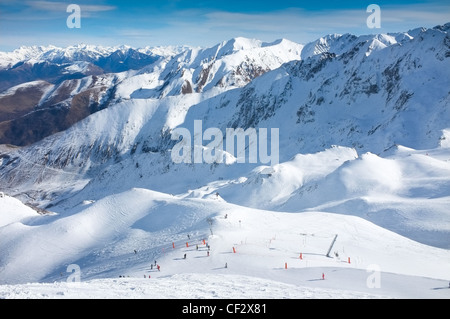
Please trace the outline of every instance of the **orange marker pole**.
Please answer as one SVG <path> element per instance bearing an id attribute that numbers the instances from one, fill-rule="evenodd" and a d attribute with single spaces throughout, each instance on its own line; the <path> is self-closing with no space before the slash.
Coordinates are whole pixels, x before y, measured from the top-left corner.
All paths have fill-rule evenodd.
<path id="1" fill-rule="evenodd" d="M 302 261 L 302 254 L 301 252 L 299 257 Z"/>
<path id="2" fill-rule="evenodd" d="M 236 253 L 235 247 L 233 247 L 233 253 Z"/>
<path id="3" fill-rule="evenodd" d="M 189 247 L 189 245 L 187 241 L 186 243 L 186 247 Z"/>
<path id="4" fill-rule="evenodd" d="M 348 257 L 348 261 L 349 265 L 351 262 L 350 261 L 350 257 Z"/>
<path id="5" fill-rule="evenodd" d="M 285 269 L 287 269 L 287 261 L 285 264 Z"/>
<path id="6" fill-rule="evenodd" d="M 175 245 L 173 241 L 172 245 L 175 250 Z"/>

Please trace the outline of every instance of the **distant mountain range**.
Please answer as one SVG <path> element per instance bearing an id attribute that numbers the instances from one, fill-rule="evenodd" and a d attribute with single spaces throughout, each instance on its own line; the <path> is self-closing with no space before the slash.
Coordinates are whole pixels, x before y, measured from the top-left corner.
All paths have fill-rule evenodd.
<path id="1" fill-rule="evenodd" d="M 224 89 L 243 86 L 259 75 L 293 59 L 299 58 L 303 46 L 285 40 L 270 44 L 241 38 L 228 41 L 207 49 L 199 49 L 187 47 L 177 47 L 134 49 L 126 46 L 110 48 L 82 45 L 63 48 L 51 47 L 23 47 L 9 53 L 0 53 L 0 131 L 0 143 L 21 146 L 32 144 L 45 137 L 66 129 L 80 120 L 125 98 L 162 97 L 169 95 L 184 94 L 203 91 L 213 86 L 219 86 Z"/>

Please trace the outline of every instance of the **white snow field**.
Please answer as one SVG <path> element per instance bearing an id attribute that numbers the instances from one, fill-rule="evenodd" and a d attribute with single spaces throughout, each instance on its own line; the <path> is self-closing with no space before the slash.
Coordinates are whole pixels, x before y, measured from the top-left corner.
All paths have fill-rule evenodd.
<path id="1" fill-rule="evenodd" d="M 66 214 L 40 215 L 32 213 L 30 208 L 7 196 L 1 198 L 0 259 L 0 298 L 240 298 L 427 298 L 450 299 L 449 279 L 450 250 L 423 244 L 388 230 L 356 215 L 360 202 L 354 199 L 364 200 L 369 208 L 395 206 L 404 213 L 402 225 L 407 225 L 425 204 L 429 210 L 444 211 L 439 205 L 449 205 L 448 197 L 429 198 L 432 185 L 448 187 L 450 158 L 449 149 L 442 148 L 422 152 L 401 148 L 391 158 L 383 159 L 370 154 L 344 161 L 337 165 L 321 153 L 308 155 L 315 160 L 295 158 L 292 162 L 279 164 L 278 168 L 291 177 L 303 170 L 303 182 L 316 179 L 319 189 L 331 183 L 342 198 L 351 198 L 344 207 L 348 210 L 348 214 L 313 211 L 284 212 L 245 207 L 227 202 L 217 193 L 219 182 L 193 192 L 177 195 L 167 194 L 140 188 L 134 188 L 97 200 L 85 200 Z M 440 179 L 428 173 L 429 181 L 422 176 L 402 176 L 410 167 L 418 165 L 417 159 L 430 161 L 429 170 L 440 168 Z M 434 214 L 433 222 L 423 226 L 443 232 L 448 236 L 448 214 Z M 377 162 L 391 161 L 388 174 L 382 178 L 364 168 L 366 160 L 375 171 Z M 236 197 L 247 188 L 246 193 L 255 198 L 262 195 L 258 190 L 262 183 L 244 183 L 235 192 Z M 352 151 L 338 147 L 333 153 L 348 158 Z M 289 182 L 272 187 L 272 192 L 285 190 Z M 325 198 L 324 202 L 330 203 L 327 208 L 340 206 Z M 370 191 L 365 186 L 372 175 Z M 407 198 L 413 189 L 415 200 Z M 385 213 L 375 219 L 390 218 Z M 287 203 L 298 199 L 295 193 Z M 231 182 L 219 181 L 225 186 Z M 422 188 L 415 187 L 419 180 Z M 328 197 L 334 193 L 328 189 Z"/>

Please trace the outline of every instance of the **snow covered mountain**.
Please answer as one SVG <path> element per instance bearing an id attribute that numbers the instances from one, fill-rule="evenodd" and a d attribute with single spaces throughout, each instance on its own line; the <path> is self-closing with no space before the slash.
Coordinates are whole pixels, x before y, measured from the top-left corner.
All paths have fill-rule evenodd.
<path id="1" fill-rule="evenodd" d="M 22 146 L 29 145 L 45 137 L 66 129 L 78 121 L 123 99 L 161 98 L 165 96 L 207 91 L 213 88 L 224 90 L 244 86 L 256 77 L 289 61 L 299 58 L 302 46 L 286 40 L 282 40 L 269 44 L 255 40 L 236 38 L 207 49 L 201 49 L 185 47 L 169 48 L 153 48 L 135 49 L 128 47 L 107 48 L 83 45 L 65 48 L 49 47 L 23 47 L 10 53 L 0 53 L 0 73 L 2 80 L 0 84 L 0 110 L 6 115 L 0 116 L 0 143 Z M 17 99 L 22 102 L 17 106 Z"/>
<path id="2" fill-rule="evenodd" d="M 74 99 L 89 93 L 92 101 L 97 101 L 97 109 L 74 123 L 68 128 L 28 146 L 0 148 L 0 190 L 25 202 L 51 211 L 56 215 L 20 216 L 14 221 L 9 218 L 0 229 L 0 250 L 6 254 L 0 261 L 1 283 L 19 283 L 58 280 L 68 264 L 79 264 L 86 279 L 115 278 L 123 274 L 160 276 L 148 268 L 151 260 L 158 259 L 171 277 L 185 273 L 182 280 L 197 280 L 193 273 L 205 271 L 226 276 L 222 266 L 233 258 L 231 275 L 271 279 L 280 284 L 292 283 L 293 276 L 299 278 L 292 287 L 329 288 L 346 287 L 359 293 L 354 295 L 334 290 L 335 296 L 419 296 L 447 298 L 446 291 L 430 290 L 445 283 L 449 264 L 450 230 L 448 206 L 450 202 L 450 77 L 450 41 L 448 24 L 430 29 L 416 29 L 404 33 L 364 36 L 330 35 L 303 46 L 286 40 L 267 43 L 238 37 L 207 49 L 182 48 L 159 50 L 158 59 L 140 69 L 86 76 L 56 84 L 40 81 L 9 88 L 1 97 L 11 99 L 31 85 L 38 86 L 43 95 L 35 109 L 58 106 L 74 111 Z M 196 138 L 195 120 L 201 120 L 203 129 L 216 128 L 224 133 L 227 128 L 279 128 L 279 163 L 270 166 L 259 163 L 174 163 L 170 155 L 176 142 L 170 138 L 176 128 L 185 128 Z M 383 290 L 368 290 L 364 275 L 368 266 L 379 265 L 388 283 Z M 411 283 L 433 278 L 419 294 L 400 292 L 395 283 L 408 277 Z M 319 287 L 311 278 L 324 271 L 341 273 L 334 281 Z M 298 263 L 300 252 L 309 257 L 309 264 L 296 264 L 291 272 L 279 273 L 294 258 Z M 336 233 L 338 237 L 333 256 L 327 256 L 326 251 Z M 183 247 L 189 234 L 202 249 Z M 348 277 L 357 276 L 364 283 L 342 286 Z M 215 249 L 207 259 L 203 239 L 207 239 Z M 196 256 L 183 267 L 182 253 Z M 86 66 L 78 61 L 68 67 L 73 70 Z M 69 98 L 57 97 L 65 85 Z M 243 278 L 232 277 L 235 284 Z M 242 254 L 231 252 L 233 246 Z M 29 270 L 30 260 L 36 266 Z"/>
<path id="3" fill-rule="evenodd" d="M 139 69 L 158 60 L 160 57 L 151 52 L 143 53 L 129 47 L 108 48 L 80 45 L 62 49 L 55 47 L 23 47 L 9 53 L 0 52 L 0 75 L 2 79 L 0 83 L 0 111 L 4 115 L 0 117 L 0 143 L 12 144 L 21 146 L 31 144 L 40 140 L 45 137 L 66 129 L 75 123 L 89 115 L 108 106 L 112 97 L 115 81 L 115 76 L 108 76 L 109 73 Z"/>

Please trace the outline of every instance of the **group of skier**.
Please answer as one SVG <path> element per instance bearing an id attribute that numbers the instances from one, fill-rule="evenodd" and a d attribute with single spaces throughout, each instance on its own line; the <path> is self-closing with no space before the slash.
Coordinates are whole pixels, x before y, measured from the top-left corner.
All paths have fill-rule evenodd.
<path id="1" fill-rule="evenodd" d="M 156 267 L 157 271 L 161 271 L 161 268 L 155 259 L 154 263 L 150 264 L 150 269 L 152 272 L 155 267 Z M 211 248 L 209 244 L 207 244 L 205 240 L 203 240 L 203 244 L 204 244 L 207 250 L 206 251 L 207 257 L 209 257 Z M 187 259 L 187 253 L 184 253 L 183 258 L 183 259 Z M 199 246 L 200 245 L 196 244 L 196 250 L 199 251 Z M 189 241 L 191 238 L 191 236 L 188 234 L 187 236 Z M 226 262 L 224 268 L 228 268 L 228 264 Z M 135 248 L 134 253 L 135 254 L 139 253 L 138 252 Z M 145 277 L 146 279 L 147 275 L 144 274 L 144 279 Z M 173 248 L 175 248 L 175 244 L 173 244 Z M 149 274 L 148 277 L 148 278 L 152 278 L 151 277 Z M 187 248 L 188 247 L 188 243 L 186 243 Z"/>
<path id="2" fill-rule="evenodd" d="M 205 244 L 207 243 L 204 241 L 202 242 L 206 245 L 207 251 L 207 257 L 211 256 L 210 255 L 210 252 L 211 248 L 209 244 Z M 187 259 L 187 254 L 185 253 L 184 252 L 183 259 Z M 199 246 L 197 243 L 196 248 L 197 252 L 199 250 Z M 228 268 L 228 266 L 226 262 L 224 268 Z M 190 237 L 188 234 L 188 239 L 190 239 Z"/>
<path id="3" fill-rule="evenodd" d="M 155 263 L 150 265 L 151 270 L 153 270 L 153 267 L 156 266 L 157 270 L 160 271 L 160 265 L 158 265 L 156 260 L 153 262 Z"/>
<path id="4" fill-rule="evenodd" d="M 203 244 L 206 245 L 207 251 L 207 257 L 211 256 L 210 255 L 210 246 L 211 245 L 207 244 L 205 240 L 203 240 Z M 187 254 L 185 253 L 184 252 L 183 259 L 187 259 Z M 199 246 L 200 245 L 196 244 L 196 250 L 199 251 Z M 190 239 L 190 235 L 188 233 L 188 239 Z M 187 248 L 188 247 L 188 243 L 186 243 Z"/>

